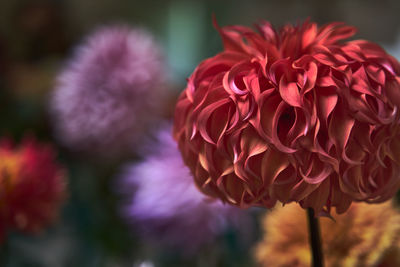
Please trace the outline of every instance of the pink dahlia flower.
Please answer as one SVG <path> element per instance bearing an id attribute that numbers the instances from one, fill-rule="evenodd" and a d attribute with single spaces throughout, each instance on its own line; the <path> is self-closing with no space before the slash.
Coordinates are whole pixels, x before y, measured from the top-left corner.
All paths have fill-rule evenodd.
<path id="1" fill-rule="evenodd" d="M 168 126 L 160 129 L 157 135 L 157 140 L 143 149 L 144 160 L 126 167 L 121 175 L 117 190 L 120 191 L 125 201 L 122 207 L 122 216 L 147 240 L 158 245 L 177 248 L 187 253 L 193 253 L 204 245 L 209 244 L 230 227 L 240 227 L 249 230 L 250 218 L 248 213 L 235 207 L 225 205 L 219 200 L 213 200 L 204 196 L 195 186 L 189 170 L 184 164 L 176 144 L 172 137 L 172 128 Z"/>
<path id="2" fill-rule="evenodd" d="M 27 140 L 18 148 L 14 148 L 6 141 L 0 143 L 0 226 L 0 232 L 5 229 L 15 229 L 27 232 L 37 232 L 55 220 L 58 214 L 60 206 L 66 197 L 65 177 L 64 172 L 55 160 L 55 156 L 53 151 L 50 147 L 40 145 L 32 140 Z"/>
<path id="3" fill-rule="evenodd" d="M 363 40 L 341 41 L 355 34 L 355 28 L 334 22 L 321 27 L 307 21 L 299 26 L 286 25 L 277 32 L 267 21 L 257 25 L 258 32 L 243 26 L 217 27 L 224 44 L 224 51 L 200 63 L 189 79 L 186 90 L 181 94 L 176 107 L 174 133 L 185 162 L 190 168 L 201 191 L 226 202 L 244 207 L 256 205 L 270 207 L 278 200 L 284 203 L 297 202 L 304 208 L 312 207 L 317 214 L 335 207 L 338 213 L 346 212 L 352 201 L 382 202 L 392 197 L 400 186 L 400 129 L 399 120 L 400 92 L 399 63 L 376 44 Z"/>
<path id="4" fill-rule="evenodd" d="M 124 27 L 105 27 L 93 33 L 79 49 L 64 71 L 60 73 L 51 103 L 57 135 L 64 144 L 76 151 L 88 152 L 92 155 L 109 156 L 118 156 L 127 151 L 132 151 L 134 145 L 138 143 L 154 120 L 156 111 L 162 99 L 161 93 L 162 85 L 165 79 L 165 71 L 160 49 L 151 35 L 143 30 Z"/>

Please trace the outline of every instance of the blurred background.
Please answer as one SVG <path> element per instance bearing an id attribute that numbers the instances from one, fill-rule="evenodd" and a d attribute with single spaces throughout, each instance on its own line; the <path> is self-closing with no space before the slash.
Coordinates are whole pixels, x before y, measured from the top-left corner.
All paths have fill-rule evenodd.
<path id="1" fill-rule="evenodd" d="M 25 266 L 52 267 L 80 266 L 84 267 L 99 266 L 111 267 L 124 266 L 252 266 L 252 247 L 261 237 L 258 220 L 261 210 L 250 211 L 252 230 L 242 243 L 238 232 L 227 230 L 210 245 L 188 256 L 182 256 L 180 252 L 145 245 L 137 232 L 121 218 L 118 211 L 121 197 L 114 189 L 114 178 L 126 159 L 110 163 L 99 163 L 89 157 L 79 157 L 58 143 L 49 114 L 48 101 L 55 84 L 56 76 L 73 53 L 75 47 L 90 33 L 103 25 L 124 24 L 144 28 L 153 34 L 163 50 L 167 66 L 169 84 L 166 88 L 164 118 L 171 119 L 175 101 L 179 93 L 184 89 L 186 80 L 201 60 L 215 55 L 222 47 L 220 38 L 212 23 L 212 13 L 220 25 L 238 24 L 250 26 L 261 20 L 267 20 L 277 27 L 290 23 L 301 22 L 308 18 L 319 23 L 343 21 L 360 29 L 355 38 L 366 39 L 379 43 L 394 55 L 400 58 L 400 2 L 393 0 L 370 1 L 360 0 L 323 1 L 319 0 L 301 1 L 282 0 L 278 1 L 214 1 L 161 0 L 139 1 L 109 0 L 88 1 L 70 0 L 2 0 L 0 4 L 0 137 L 9 137 L 17 143 L 28 134 L 34 135 L 39 141 L 52 144 L 56 148 L 59 161 L 66 167 L 68 175 L 68 198 L 62 209 L 59 221 L 38 235 L 27 235 L 14 232 L 8 234 L 7 249 L 0 259 L 0 266 L 15 267 Z M 141 157 L 136 154 L 127 161 L 136 162 Z"/>

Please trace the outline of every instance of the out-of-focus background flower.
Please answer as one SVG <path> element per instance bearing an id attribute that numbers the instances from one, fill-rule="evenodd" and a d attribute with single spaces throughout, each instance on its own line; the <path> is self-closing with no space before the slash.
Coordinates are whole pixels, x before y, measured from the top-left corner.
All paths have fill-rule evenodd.
<path id="1" fill-rule="evenodd" d="M 332 218 L 321 218 L 320 222 L 321 230 L 321 238 L 323 242 L 323 250 L 326 266 L 380 266 L 395 267 L 400 263 L 400 255 L 393 253 L 399 249 L 398 245 L 400 236 L 400 214 L 397 207 L 393 207 L 392 203 L 389 201 L 381 204 L 353 203 L 349 211 L 340 215 L 332 213 Z M 264 234 L 264 240 L 256 247 L 255 254 L 260 266 L 292 266 L 305 267 L 311 265 L 311 254 L 308 240 L 309 236 L 308 232 L 303 230 L 307 225 L 307 221 L 304 215 L 304 211 L 297 204 L 291 203 L 284 207 L 278 207 L 264 218 L 263 222 Z"/>
<path id="2" fill-rule="evenodd" d="M 180 166 L 174 174 L 173 163 L 178 165 L 168 137 L 160 137 L 159 129 L 171 118 L 177 96 L 185 87 L 186 80 L 200 61 L 217 53 L 222 47 L 220 37 L 210 21 L 214 13 L 220 25 L 239 24 L 250 26 L 261 20 L 267 20 L 278 27 L 288 22 L 292 23 L 301 22 L 308 18 L 321 24 L 334 21 L 343 21 L 358 28 L 357 38 L 370 40 L 379 43 L 395 56 L 400 58 L 400 3 L 394 0 L 374 1 L 353 0 L 323 1 L 267 1 L 263 0 L 245 1 L 201 1 L 169 0 L 139 1 L 106 0 L 92 1 L 63 0 L 0 0 L 0 138 L 4 137 L 18 145 L 28 136 L 35 136 L 37 142 L 51 144 L 59 163 L 64 168 L 66 180 L 66 199 L 58 212 L 58 220 L 39 233 L 30 234 L 12 229 L 5 229 L 0 220 L 0 234 L 5 236 L 0 248 L 0 266 L 13 267 L 57 267 L 76 266 L 80 267 L 169 266 L 229 266 L 257 266 L 253 257 L 254 246 L 263 238 L 260 220 L 263 210 L 235 210 L 235 216 L 242 216 L 241 221 L 230 225 L 220 220 L 221 213 L 209 213 L 193 204 L 192 213 L 181 209 L 182 199 L 162 199 L 167 197 L 178 198 L 174 182 L 160 181 L 153 174 L 165 171 L 166 179 L 178 179 L 189 173 Z M 156 104 L 157 120 L 150 104 L 137 112 L 133 107 L 131 119 L 114 113 L 125 109 L 127 98 L 123 97 L 120 104 L 108 99 L 115 86 L 102 86 L 107 77 L 95 77 L 91 85 L 106 105 L 111 117 L 103 117 L 91 110 L 84 113 L 100 116 L 99 124 L 94 126 L 85 125 L 86 117 L 78 117 L 83 127 L 73 126 L 85 132 L 73 137 L 80 142 L 66 142 L 60 130 L 74 122 L 80 105 L 69 102 L 90 98 L 90 92 L 80 92 L 77 98 L 53 101 L 60 75 L 67 67 L 89 35 L 101 28 L 113 25 L 123 25 L 150 35 L 160 55 L 160 68 L 165 70 L 163 82 L 157 83 L 157 94 L 141 94 L 144 103 Z M 112 128 L 119 124 L 128 125 L 136 118 L 151 124 L 136 129 L 140 134 L 132 132 L 133 146 L 116 137 L 115 146 L 94 140 L 90 145 L 87 138 L 110 138 L 123 128 Z M 169 235 L 184 235 L 193 220 L 199 217 L 201 211 L 201 219 L 213 224 L 213 230 L 225 227 L 216 234 L 195 224 L 189 236 L 195 239 L 197 234 L 208 235 L 203 242 L 180 246 L 189 238 L 180 236 L 173 239 Z M 153 209 L 148 203 L 157 200 L 161 205 L 168 203 L 176 204 L 175 211 L 163 215 L 164 223 L 152 224 L 155 216 L 163 216 L 155 210 L 149 210 L 146 215 L 143 208 Z M 55 115 L 54 106 L 64 106 L 73 117 Z M 171 228 L 175 219 L 182 222 L 182 231 Z M 142 195 L 156 193 L 164 194 L 144 201 Z M 160 183 L 161 187 L 154 190 L 145 182 Z M 140 87 L 133 78 L 127 84 Z M 117 156 L 118 149 L 130 152 Z M 86 146 L 76 147 L 82 141 Z M 151 58 L 142 53 L 146 60 Z M 145 231 L 153 231 L 147 236 Z M 119 180 L 125 177 L 124 184 Z M 143 201 L 141 208 L 136 207 Z"/>

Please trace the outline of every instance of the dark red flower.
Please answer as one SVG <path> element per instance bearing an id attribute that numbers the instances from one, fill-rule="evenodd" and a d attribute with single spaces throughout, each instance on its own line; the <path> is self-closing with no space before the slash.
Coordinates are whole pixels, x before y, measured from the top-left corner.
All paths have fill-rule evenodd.
<path id="1" fill-rule="evenodd" d="M 187 88 L 181 95 L 176 106 L 174 134 L 186 163 L 190 168 L 201 191 L 230 203 L 244 207 L 256 205 L 272 207 L 277 200 L 286 203 L 297 201 L 304 208 L 311 207 L 318 213 L 323 210 L 330 211 L 330 207 L 336 207 L 338 214 L 346 211 L 352 201 L 381 202 L 391 198 L 400 187 L 400 133 L 398 108 L 400 104 L 400 64 L 376 44 L 362 40 L 341 42 L 355 33 L 355 28 L 339 23 L 331 23 L 319 28 L 316 24 L 307 21 L 299 26 L 286 25 L 278 32 L 266 21 L 257 26 L 258 32 L 243 26 L 217 27 L 224 43 L 224 51 L 200 63 L 188 80 Z"/>
<path id="2" fill-rule="evenodd" d="M 39 231 L 50 223 L 56 218 L 60 206 L 66 195 L 65 176 L 63 171 L 55 160 L 55 156 L 53 151 L 50 147 L 41 145 L 32 140 L 26 140 L 18 149 L 14 149 L 9 143 L 4 141 L 0 145 L 0 219 L 2 228 L 6 228 L 15 229 L 27 232 L 35 232 Z"/>

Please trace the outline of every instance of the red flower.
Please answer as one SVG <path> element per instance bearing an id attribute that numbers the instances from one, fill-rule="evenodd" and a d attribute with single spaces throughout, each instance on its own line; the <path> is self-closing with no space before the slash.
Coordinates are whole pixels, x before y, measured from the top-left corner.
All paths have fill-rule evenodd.
<path id="1" fill-rule="evenodd" d="M 259 33 L 243 26 L 217 27 L 224 42 L 224 51 L 202 62 L 188 80 L 187 89 L 181 94 L 176 107 L 174 134 L 185 161 L 194 175 L 196 183 L 204 193 L 242 207 L 257 205 L 271 207 L 279 200 L 284 203 L 296 201 L 304 208 L 311 207 L 318 213 L 323 210 L 330 211 L 330 207 L 336 207 L 338 214 L 347 210 L 352 201 L 381 202 L 391 198 L 400 187 L 400 133 L 399 120 L 400 92 L 399 63 L 376 44 L 362 40 L 340 42 L 356 33 L 354 28 L 338 23 L 332 23 L 319 28 L 315 24 L 308 21 L 299 26 L 286 25 L 278 32 L 266 21 L 257 26 Z"/>
<path id="2" fill-rule="evenodd" d="M 37 232 L 50 223 L 56 218 L 60 206 L 66 195 L 64 174 L 60 167 L 55 161 L 55 156 L 50 147 L 38 145 L 32 140 L 26 140 L 19 149 L 14 149 L 6 142 L 0 143 L 0 219 L 2 228 L 12 228 L 28 232 Z"/>

